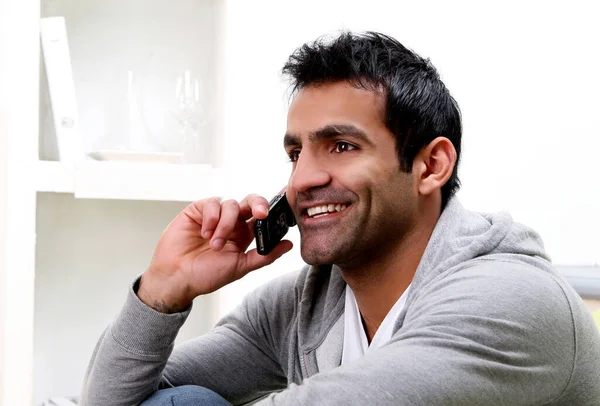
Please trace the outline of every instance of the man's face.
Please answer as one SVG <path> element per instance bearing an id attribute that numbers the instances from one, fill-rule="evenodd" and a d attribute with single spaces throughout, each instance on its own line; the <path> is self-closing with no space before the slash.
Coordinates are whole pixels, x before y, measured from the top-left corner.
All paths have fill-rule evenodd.
<path id="1" fill-rule="evenodd" d="M 284 140 L 285 148 L 294 165 L 287 189 L 287 196 L 296 217 L 301 235 L 301 255 L 308 264 L 334 264 L 351 267 L 370 262 L 383 252 L 397 246 L 412 229 L 417 217 L 417 192 L 412 175 L 400 171 L 394 135 L 384 125 L 384 96 L 380 93 L 356 88 L 345 81 L 317 86 L 310 86 L 299 91 L 289 109 L 286 135 Z"/>

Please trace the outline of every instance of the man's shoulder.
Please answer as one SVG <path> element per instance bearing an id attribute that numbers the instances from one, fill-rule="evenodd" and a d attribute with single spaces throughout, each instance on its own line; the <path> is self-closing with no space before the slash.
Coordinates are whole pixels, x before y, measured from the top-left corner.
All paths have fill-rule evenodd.
<path id="1" fill-rule="evenodd" d="M 493 254 L 469 260 L 451 270 L 440 279 L 440 283 L 453 283 L 460 292 L 464 283 L 464 289 L 471 289 L 475 288 L 478 295 L 488 297 L 502 296 L 510 299 L 512 303 L 517 304 L 522 303 L 528 306 L 532 306 L 539 302 L 544 307 L 554 304 L 566 308 L 575 293 L 566 280 L 562 278 L 553 266 L 545 260 L 517 255 Z"/>
<path id="2" fill-rule="evenodd" d="M 475 317 L 491 325 L 495 325 L 494 335 L 502 337 L 501 343 L 518 343 L 518 350 L 530 355 L 542 350 L 536 357 L 541 360 L 548 357 L 548 365 L 558 365 L 572 373 L 567 392 L 576 391 L 579 386 L 585 387 L 588 380 L 587 375 L 600 373 L 600 334 L 583 300 L 572 287 L 556 270 L 549 262 L 532 258 L 520 258 L 515 256 L 491 255 L 472 262 L 446 276 L 458 295 L 469 296 L 471 300 L 467 299 L 458 311 Z"/>
<path id="3" fill-rule="evenodd" d="M 511 320 L 535 328 L 550 328 L 559 324 L 566 334 L 573 334 L 574 322 L 574 312 L 581 308 L 583 302 L 570 286 L 553 268 L 549 263 L 500 254 L 472 259 L 441 273 L 414 292 L 413 302 L 418 308 L 436 303 L 440 308 L 449 309 L 456 314 L 470 314 L 477 317 Z"/>

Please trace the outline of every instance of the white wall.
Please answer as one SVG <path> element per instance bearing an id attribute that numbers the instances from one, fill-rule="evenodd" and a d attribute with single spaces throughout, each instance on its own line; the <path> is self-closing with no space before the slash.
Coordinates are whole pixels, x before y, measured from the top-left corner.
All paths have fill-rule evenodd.
<path id="1" fill-rule="evenodd" d="M 0 113 L 0 331 L 4 328 L 5 318 L 5 302 L 6 242 L 7 227 L 6 216 L 7 218 L 6 204 L 8 188 L 7 180 L 8 176 L 7 166 L 7 140 L 8 124 L 4 116 L 4 114 Z M 6 92 L 3 91 L 6 85 L 7 79 L 3 62 L 5 58 L 6 48 L 6 36 L 0 32 L 0 112 L 4 112 L 9 102 L 5 96 Z M 0 334 L 0 393 L 3 393 L 4 379 L 4 358 L 5 346 L 4 333 Z M 5 14 L 4 6 L 0 6 L 0 27 L 5 27 Z"/>
<path id="2" fill-rule="evenodd" d="M 27 350 L 33 346 L 33 269 L 34 258 L 33 245 L 35 234 L 34 216 L 35 210 L 35 195 L 32 188 L 33 178 L 30 168 L 36 157 L 36 145 L 30 141 L 36 138 L 26 136 L 36 134 L 38 125 L 37 118 L 28 114 L 36 109 L 38 104 L 36 74 L 39 60 L 35 45 L 39 43 L 37 32 L 37 21 L 28 17 L 35 14 L 40 4 L 35 2 L 21 2 L 17 5 L 0 2 L 0 87 L 0 137 L 1 159 L 0 204 L 0 228 L 2 248 L 0 255 L 0 302 L 0 329 L 2 348 L 0 352 L 0 405 L 19 405 L 23 399 L 29 404 L 30 399 L 32 354 Z M 22 272 L 13 272 L 18 268 Z M 15 330 L 23 334 L 14 334 Z"/>
<path id="3" fill-rule="evenodd" d="M 484 211 L 509 210 L 515 218 L 539 230 L 554 262 L 560 265 L 591 265 L 600 263 L 600 194 L 597 155 L 600 148 L 600 69 L 598 1 L 507 1 L 494 3 L 470 1 L 309 1 L 300 2 L 263 2 L 230 1 L 228 6 L 226 48 L 227 53 L 225 107 L 226 158 L 236 169 L 240 197 L 252 191 L 272 195 L 286 182 L 290 170 L 282 147 L 287 101 L 279 72 L 289 53 L 305 42 L 339 29 L 382 31 L 393 36 L 423 56 L 430 58 L 462 109 L 464 126 L 463 157 L 460 173 L 463 186 L 459 196 L 467 207 Z M 300 262 L 297 247 L 284 259 L 230 290 L 240 293 Z M 239 295 L 232 295 L 221 304 L 225 310 L 237 302 Z"/>

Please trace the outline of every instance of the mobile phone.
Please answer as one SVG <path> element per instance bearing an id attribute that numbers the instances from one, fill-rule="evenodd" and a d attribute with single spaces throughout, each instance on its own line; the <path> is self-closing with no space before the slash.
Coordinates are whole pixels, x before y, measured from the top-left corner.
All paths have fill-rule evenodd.
<path id="1" fill-rule="evenodd" d="M 257 219 L 255 223 L 255 235 L 257 251 L 261 255 L 268 255 L 272 250 L 282 239 L 291 227 L 296 226 L 296 220 L 288 203 L 285 192 L 275 196 L 269 203 L 269 212 L 267 218 L 260 220 Z"/>

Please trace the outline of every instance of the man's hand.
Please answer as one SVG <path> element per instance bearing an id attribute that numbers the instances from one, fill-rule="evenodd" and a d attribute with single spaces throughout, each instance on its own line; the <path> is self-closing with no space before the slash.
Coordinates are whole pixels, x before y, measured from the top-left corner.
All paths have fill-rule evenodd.
<path id="1" fill-rule="evenodd" d="M 292 248 L 291 241 L 281 241 L 268 256 L 260 256 L 255 249 L 245 252 L 254 238 L 254 220 L 267 218 L 269 205 L 267 200 L 257 195 L 249 195 L 239 203 L 233 199 L 221 203 L 215 198 L 200 200 L 189 205 L 167 226 L 158 243 L 148 270 L 143 274 L 138 291 L 139 298 L 146 304 L 158 311 L 165 313 L 172 313 L 180 311 L 187 307 L 195 297 L 213 292 L 257 269 L 270 264 Z"/>

